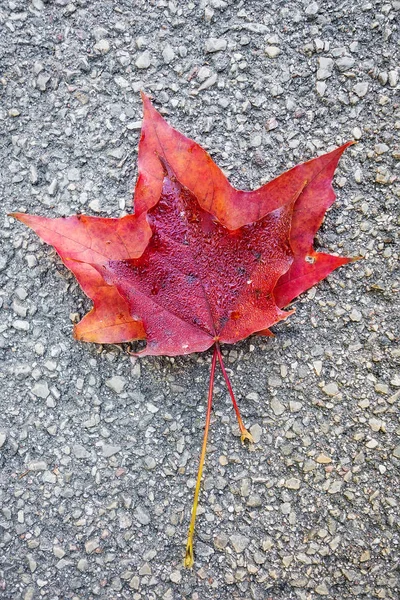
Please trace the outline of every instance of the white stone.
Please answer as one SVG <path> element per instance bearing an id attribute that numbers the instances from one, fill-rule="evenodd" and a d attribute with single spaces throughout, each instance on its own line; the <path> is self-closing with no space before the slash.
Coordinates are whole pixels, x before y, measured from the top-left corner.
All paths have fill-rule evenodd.
<path id="1" fill-rule="evenodd" d="M 362 313 L 358 310 L 354 308 L 351 312 L 349 316 L 350 320 L 354 322 L 360 322 L 362 318 Z"/>
<path id="2" fill-rule="evenodd" d="M 13 328 L 21 331 L 28 331 L 30 326 L 28 321 L 18 320 L 13 321 Z"/>
<path id="3" fill-rule="evenodd" d="M 318 62 L 319 60 L 319 67 L 317 71 L 317 79 L 320 80 L 324 80 L 330 77 L 332 74 L 334 62 L 332 58 L 324 57 L 319 57 Z"/>
<path id="4" fill-rule="evenodd" d="M 325 394 L 332 397 L 337 395 L 339 392 L 339 390 L 337 384 L 333 382 L 331 382 L 323 387 L 322 390 Z"/>
<path id="5" fill-rule="evenodd" d="M 323 81 L 317 81 L 316 88 L 317 92 L 320 97 L 323 97 L 325 94 L 327 87 L 326 83 Z"/>
<path id="6" fill-rule="evenodd" d="M 285 485 L 286 488 L 294 490 L 298 490 L 300 488 L 300 484 L 301 484 L 300 480 L 296 478 L 290 478 L 286 480 L 284 485 Z"/>
<path id="7" fill-rule="evenodd" d="M 319 7 L 317 3 L 316 2 L 312 2 L 306 7 L 305 12 L 307 16 L 314 16 L 318 13 L 319 9 Z"/>
<path id="8" fill-rule="evenodd" d="M 119 394 L 123 391 L 125 386 L 127 382 L 125 378 L 121 376 L 116 375 L 106 381 L 106 386 L 118 394 Z"/>
<path id="9" fill-rule="evenodd" d="M 227 42 L 225 39 L 221 38 L 210 38 L 206 40 L 205 47 L 205 51 L 208 53 L 212 53 L 225 50 L 227 46 Z"/>
<path id="10" fill-rule="evenodd" d="M 110 48 L 110 44 L 108 40 L 106 39 L 100 39 L 94 46 L 94 51 L 99 54 L 105 54 L 109 52 Z"/>
<path id="11" fill-rule="evenodd" d="M 176 570 L 177 571 L 173 571 L 170 575 L 170 580 L 174 583 L 180 583 L 182 579 L 182 576 L 180 571 Z"/>
<path id="12" fill-rule="evenodd" d="M 205 66 L 202 66 L 199 70 L 197 74 L 197 79 L 201 82 L 205 81 L 205 80 L 211 76 L 212 70 Z"/>
<path id="13" fill-rule="evenodd" d="M 390 87 L 396 87 L 397 84 L 399 79 L 399 75 L 397 70 L 391 70 L 388 75 L 389 83 Z"/>
<path id="14" fill-rule="evenodd" d="M 136 67 L 139 69 L 147 69 L 150 65 L 150 61 L 151 59 L 150 54 L 148 51 L 144 51 L 144 52 L 140 54 L 135 63 Z"/>
<path id="15" fill-rule="evenodd" d="M 38 381 L 31 390 L 34 395 L 40 398 L 45 399 L 49 396 L 50 392 L 48 385 L 46 381 Z"/>
<path id="16" fill-rule="evenodd" d="M 266 46 L 265 51 L 266 55 L 270 58 L 272 59 L 277 57 L 281 52 L 281 50 L 279 47 L 275 46 Z"/>
<path id="17" fill-rule="evenodd" d="M 175 53 L 172 47 L 168 44 L 164 47 L 164 48 L 162 52 L 163 59 L 166 64 L 170 64 L 173 60 L 175 57 Z"/>

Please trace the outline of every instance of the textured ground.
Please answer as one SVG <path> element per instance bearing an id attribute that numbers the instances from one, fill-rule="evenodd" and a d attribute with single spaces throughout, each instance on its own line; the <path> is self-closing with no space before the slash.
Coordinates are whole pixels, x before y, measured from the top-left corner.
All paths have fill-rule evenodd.
<path id="1" fill-rule="evenodd" d="M 0 360 L 0 599 L 34 599 L 290 600 L 399 598 L 399 430 L 399 286 L 398 239 L 400 182 L 399 35 L 400 1 L 284 2 L 211 0 L 177 2 L 161 0 L 3 0 L 0 6 L 1 98 L 0 109 L 1 147 Z M 143 359 L 133 364 L 122 348 L 80 344 L 72 340 L 72 324 L 90 305 L 53 251 L 5 213 L 18 209 L 50 216 L 69 215 L 78 211 L 115 217 L 130 209 L 141 115 L 139 89 L 145 89 L 172 124 L 204 145 L 237 186 L 254 188 L 294 164 L 328 150 L 351 138 L 360 141 L 343 156 L 335 182 L 338 198 L 318 237 L 319 248 L 366 259 L 337 271 L 296 303 L 296 314 L 275 328 L 276 339 L 250 339 L 224 351 L 244 417 L 259 441 L 249 451 L 241 447 L 232 409 L 223 382 L 218 378 L 193 572 L 184 571 L 182 561 L 203 426 L 210 355 Z"/>

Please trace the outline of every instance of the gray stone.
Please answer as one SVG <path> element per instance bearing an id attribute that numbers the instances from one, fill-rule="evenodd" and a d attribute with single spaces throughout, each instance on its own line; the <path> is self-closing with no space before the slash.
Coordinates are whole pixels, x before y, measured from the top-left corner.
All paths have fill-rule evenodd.
<path id="1" fill-rule="evenodd" d="M 38 76 L 36 82 L 36 86 L 39 90 L 43 92 L 46 91 L 47 85 L 50 79 L 50 76 L 42 72 Z"/>
<path id="2" fill-rule="evenodd" d="M 375 153 L 378 155 L 381 155 L 389 151 L 389 147 L 387 144 L 381 143 L 379 143 L 374 146 Z"/>
<path id="3" fill-rule="evenodd" d="M 90 554 L 94 552 L 100 546 L 99 539 L 97 538 L 92 538 L 94 539 L 89 539 L 85 544 L 85 550 L 87 554 Z"/>
<path id="4" fill-rule="evenodd" d="M 333 59 L 332 58 L 324 57 L 319 57 L 318 61 L 319 63 L 319 67 L 317 71 L 317 79 L 320 80 L 324 80 L 330 77 L 332 74 L 334 63 Z"/>
<path id="5" fill-rule="evenodd" d="M 216 73 L 213 73 L 209 78 L 200 85 L 197 91 L 202 91 L 211 87 L 217 82 L 218 77 Z"/>
<path id="6" fill-rule="evenodd" d="M 254 443 L 259 443 L 260 440 L 262 435 L 262 428 L 259 424 L 255 424 L 250 427 L 250 432 L 253 438 Z"/>
<path id="7" fill-rule="evenodd" d="M 33 573 L 36 571 L 37 567 L 37 563 L 33 556 L 29 554 L 27 556 L 28 565 L 31 573 Z"/>
<path id="8" fill-rule="evenodd" d="M 102 448 L 102 452 L 104 457 L 108 458 L 120 452 L 121 450 L 121 446 L 114 445 L 108 444 L 104 444 Z"/>
<path id="9" fill-rule="evenodd" d="M 48 470 L 47 470 L 43 473 L 42 480 L 45 483 L 49 483 L 54 484 L 57 482 L 57 478 L 55 474 L 52 472 Z"/>
<path id="10" fill-rule="evenodd" d="M 148 512 L 142 507 L 141 506 L 137 506 L 134 513 L 135 518 L 143 525 L 148 525 L 150 522 L 150 516 Z"/>
<path id="11" fill-rule="evenodd" d="M 146 469 L 148 470 L 152 470 L 155 468 L 156 468 L 157 463 L 153 456 L 148 456 L 144 458 L 144 464 Z"/>
<path id="12" fill-rule="evenodd" d="M 253 134 L 250 140 L 250 145 L 253 147 L 257 147 L 261 146 L 262 142 L 262 137 L 260 133 L 257 133 Z"/>
<path id="13" fill-rule="evenodd" d="M 6 441 L 7 437 L 7 435 L 5 431 L 0 431 L 0 447 L 1 449 L 4 445 Z"/>
<path id="14" fill-rule="evenodd" d="M 321 583 L 316 586 L 315 591 L 317 594 L 325 596 L 329 596 L 330 592 L 325 583 Z"/>
<path id="15" fill-rule="evenodd" d="M 396 446 L 393 450 L 393 456 L 396 458 L 400 459 L 400 445 L 398 446 Z"/>
<path id="16" fill-rule="evenodd" d="M 125 512 L 119 514 L 119 525 L 120 529 L 129 529 L 132 525 L 132 520 L 129 514 Z"/>
<path id="17" fill-rule="evenodd" d="M 138 576 L 134 576 L 130 581 L 129 585 L 132 589 L 137 590 L 139 589 L 140 584 L 140 580 Z"/>
<path id="18" fill-rule="evenodd" d="M 343 72 L 349 70 L 353 68 L 355 64 L 355 59 L 351 56 L 345 56 L 338 58 L 336 61 L 336 65 L 339 71 Z"/>
<path id="19" fill-rule="evenodd" d="M 114 78 L 115 83 L 121 88 L 125 90 L 129 88 L 130 88 L 130 84 L 128 80 L 125 78 L 119 75 Z"/>
<path id="20" fill-rule="evenodd" d="M 27 466 L 28 470 L 34 472 L 47 470 L 47 463 L 44 461 L 37 460 L 39 461 L 30 461 Z"/>
<path id="21" fill-rule="evenodd" d="M 79 181 L 81 178 L 80 170 L 78 168 L 74 167 L 73 167 L 68 170 L 67 175 L 69 181 Z"/>
<path id="22" fill-rule="evenodd" d="M 55 195 L 56 191 L 57 191 L 58 185 L 57 179 L 54 178 L 49 185 L 47 190 L 49 195 L 51 196 Z"/>
<path id="23" fill-rule="evenodd" d="M 266 121 L 265 128 L 268 132 L 277 128 L 279 124 L 276 118 L 275 117 L 271 117 Z"/>
<path id="24" fill-rule="evenodd" d="M 107 37 L 109 33 L 107 29 L 103 27 L 99 26 L 94 26 L 91 32 L 91 33 L 97 42 Z"/>
<path id="25" fill-rule="evenodd" d="M 220 38 L 209 38 L 206 40 L 205 47 L 205 52 L 208 53 L 212 53 L 225 50 L 227 47 L 227 43 L 226 39 Z"/>
<path id="26" fill-rule="evenodd" d="M 77 569 L 82 572 L 84 572 L 88 570 L 89 568 L 89 563 L 87 559 L 86 558 L 82 558 L 78 561 L 77 565 Z"/>
<path id="27" fill-rule="evenodd" d="M 7 257 L 3 256 L 1 256 L 0 259 L 0 272 L 4 270 L 5 270 L 8 260 L 7 262 Z"/>
<path id="28" fill-rule="evenodd" d="M 301 483 L 299 479 L 295 478 L 290 478 L 286 480 L 285 481 L 285 487 L 292 490 L 296 490 L 300 489 L 300 487 Z"/>
<path id="29" fill-rule="evenodd" d="M 284 413 L 286 409 L 286 407 L 275 397 L 274 396 L 270 402 L 270 405 L 273 412 L 276 416 L 278 416 Z"/>
<path id="30" fill-rule="evenodd" d="M 143 576 L 146 575 L 150 575 L 152 574 L 152 570 L 150 565 L 147 562 L 142 565 L 142 566 L 139 570 L 139 575 Z"/>
<path id="31" fill-rule="evenodd" d="M 238 533 L 230 536 L 230 542 L 236 553 L 240 553 L 244 551 L 250 543 L 250 538 L 244 535 Z"/>
<path id="32" fill-rule="evenodd" d="M 389 85 L 393 88 L 397 86 L 399 79 L 399 75 L 398 70 L 390 70 L 388 74 Z"/>
<path id="33" fill-rule="evenodd" d="M 86 459 L 90 458 L 90 453 L 80 444 L 74 444 L 72 448 L 73 453 L 76 458 L 81 459 Z"/>
<path id="34" fill-rule="evenodd" d="M 368 82 L 361 82 L 356 84 L 353 88 L 354 93 L 359 97 L 362 98 L 368 93 L 369 86 Z"/>

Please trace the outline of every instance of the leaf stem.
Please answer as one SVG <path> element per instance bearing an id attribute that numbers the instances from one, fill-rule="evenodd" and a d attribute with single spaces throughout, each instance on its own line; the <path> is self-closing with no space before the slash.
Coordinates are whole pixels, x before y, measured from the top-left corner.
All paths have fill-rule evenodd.
<path id="1" fill-rule="evenodd" d="M 189 527 L 184 564 L 185 567 L 190 568 L 194 565 L 193 541 L 197 509 L 203 469 L 205 458 L 208 434 L 211 416 L 212 401 L 215 373 L 218 351 L 217 343 L 214 348 L 211 366 L 207 408 L 206 419 L 199 465 L 195 490 L 192 510 L 191 521 Z"/>
<path id="2" fill-rule="evenodd" d="M 219 362 L 222 372 L 224 378 L 229 392 L 237 418 L 241 434 L 241 440 L 243 444 L 246 439 L 251 443 L 255 443 L 252 436 L 245 427 L 243 423 L 233 390 L 227 373 L 225 367 L 219 344 L 216 341 L 215 346 L 215 350 L 218 356 Z"/>

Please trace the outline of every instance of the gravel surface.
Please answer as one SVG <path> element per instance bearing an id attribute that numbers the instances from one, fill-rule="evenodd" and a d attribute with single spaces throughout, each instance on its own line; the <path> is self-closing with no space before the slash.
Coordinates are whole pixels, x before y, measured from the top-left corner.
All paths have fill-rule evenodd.
<path id="1" fill-rule="evenodd" d="M 400 191 L 399 1 L 285 2 L 211 0 L 177 2 L 162 0 L 4 0 L 0 3 L 2 204 L 0 270 L 0 352 L 1 359 L 0 444 L 0 598 L 7 599 L 258 600 L 399 598 L 399 500 L 400 433 L 399 314 L 398 211 Z M 275 327 L 276 339 L 252 338 L 224 351 L 244 419 L 257 441 L 249 450 L 241 447 L 235 418 L 223 381 L 218 377 L 197 536 L 195 569 L 184 571 L 182 563 L 204 421 L 210 353 L 179 358 L 145 358 L 132 363 L 122 347 L 81 344 L 72 339 L 72 325 L 91 305 L 51 248 L 5 213 L 17 209 L 52 217 L 84 212 L 116 217 L 130 210 L 141 117 L 140 88 L 151 94 L 168 121 L 205 146 L 237 187 L 254 188 L 288 168 L 353 138 L 360 142 L 343 156 L 335 181 L 338 198 L 318 236 L 318 248 L 366 259 L 337 271 L 296 302 L 297 314 Z"/>

